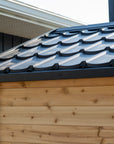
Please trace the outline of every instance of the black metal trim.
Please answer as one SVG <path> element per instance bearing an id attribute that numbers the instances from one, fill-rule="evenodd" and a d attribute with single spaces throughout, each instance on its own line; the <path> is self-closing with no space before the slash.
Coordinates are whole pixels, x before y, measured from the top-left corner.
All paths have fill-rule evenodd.
<path id="1" fill-rule="evenodd" d="M 77 31 L 87 29 L 89 30 L 90 28 L 90 30 L 93 29 L 93 30 L 97 28 L 98 29 L 102 28 L 103 27 L 107 27 L 114 26 L 114 22 L 108 22 L 106 23 L 95 24 L 89 25 L 76 26 L 72 27 L 62 28 L 56 29 L 56 32 L 61 32 L 68 31 L 73 32 L 71 31 L 76 31 L 79 30 Z"/>
<path id="2" fill-rule="evenodd" d="M 51 71 L 53 70 L 47 71 L 28 72 L 14 73 L 4 74 L 0 74 L 0 82 L 10 82 L 25 81 L 29 81 L 46 80 L 52 80 L 63 79 L 67 79 L 84 78 L 88 78 L 105 77 L 114 77 L 114 67 L 104 67 L 106 68 L 102 67 L 104 68 L 87 68 L 81 69 L 83 68 L 79 69 L 65 70 L 55 70 Z"/>

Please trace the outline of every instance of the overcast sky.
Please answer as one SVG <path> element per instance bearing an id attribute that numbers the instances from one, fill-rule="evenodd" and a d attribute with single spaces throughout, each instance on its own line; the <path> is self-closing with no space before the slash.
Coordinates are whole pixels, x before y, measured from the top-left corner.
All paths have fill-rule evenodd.
<path id="1" fill-rule="evenodd" d="M 108 18 L 108 0 L 17 0 L 20 1 L 27 3 L 36 7 L 38 7 L 55 13 L 68 17 L 85 24 L 91 24 L 107 22 L 109 21 Z"/>

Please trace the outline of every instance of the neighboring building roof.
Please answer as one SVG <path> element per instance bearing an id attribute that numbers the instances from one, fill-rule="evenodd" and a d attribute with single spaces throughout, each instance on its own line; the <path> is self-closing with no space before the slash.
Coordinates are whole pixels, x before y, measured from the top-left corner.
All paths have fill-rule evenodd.
<path id="1" fill-rule="evenodd" d="M 39 80 L 57 79 L 76 78 L 100 77 L 110 76 L 114 76 L 114 23 L 107 23 L 103 24 L 98 24 L 94 25 L 65 28 L 57 29 L 41 36 L 24 43 L 1 54 L 0 55 L 0 81 L 16 81 Z"/>
<path id="2" fill-rule="evenodd" d="M 80 22 L 73 20 L 69 18 L 64 17 L 60 15 L 38 8 L 25 4 L 24 3 L 13 0 L 0 0 L 0 32 L 6 33 L 19 36 L 28 38 L 32 38 L 38 35 L 40 35 L 51 30 L 62 27 L 75 26 L 83 25 Z"/>

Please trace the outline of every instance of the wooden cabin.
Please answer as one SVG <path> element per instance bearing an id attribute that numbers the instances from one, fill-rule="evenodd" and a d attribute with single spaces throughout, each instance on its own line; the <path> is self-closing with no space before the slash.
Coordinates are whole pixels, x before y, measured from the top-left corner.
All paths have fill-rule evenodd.
<path id="1" fill-rule="evenodd" d="M 58 29 L 42 36 L 38 37 L 1 54 L 0 57 L 0 144 L 114 144 L 114 66 L 114 46 L 114 23 L 106 23 L 108 24 L 93 25 Z"/>

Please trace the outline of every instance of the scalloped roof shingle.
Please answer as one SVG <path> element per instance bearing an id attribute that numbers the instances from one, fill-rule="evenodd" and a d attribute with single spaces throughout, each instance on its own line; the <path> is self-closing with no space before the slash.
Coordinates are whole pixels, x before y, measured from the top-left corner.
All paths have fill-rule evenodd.
<path id="1" fill-rule="evenodd" d="M 0 54 L 0 81 L 20 81 L 31 80 L 54 79 L 72 78 L 93 77 L 114 76 L 114 38 L 114 23 L 108 23 L 104 24 L 101 24 L 85 26 L 66 28 L 57 29 L 41 36 L 31 40 L 5 52 Z"/>

